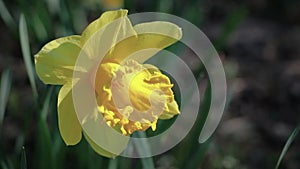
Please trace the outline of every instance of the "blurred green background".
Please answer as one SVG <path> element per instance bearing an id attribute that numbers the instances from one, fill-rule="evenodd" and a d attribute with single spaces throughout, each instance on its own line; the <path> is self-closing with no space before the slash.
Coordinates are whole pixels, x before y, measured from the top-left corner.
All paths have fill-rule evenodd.
<path id="1" fill-rule="evenodd" d="M 300 0 L 256 0 L 252 1 L 230 0 L 191 0 L 187 1 L 177 0 L 127 0 L 123 1 L 115 0 L 14 0 L 10 1 L 0 0 L 0 35 L 1 39 L 0 52 L 0 70 L 1 74 L 0 103 L 0 168 L 6 169 L 23 168 L 55 169 L 64 168 L 81 168 L 94 169 L 107 168 L 112 169 L 147 168 L 174 169 L 178 168 L 229 169 L 259 169 L 274 168 L 285 143 L 300 120 L 300 20 Z M 221 123 L 213 137 L 204 144 L 198 144 L 197 139 L 209 107 L 210 91 L 205 71 L 198 60 L 190 56 L 189 51 L 185 51 L 184 61 L 188 62 L 199 82 L 203 97 L 200 110 L 203 116 L 199 116 L 193 129 L 183 141 L 170 151 L 152 158 L 142 159 L 132 159 L 120 157 L 109 159 L 97 155 L 89 146 L 84 139 L 76 146 L 67 147 L 62 141 L 58 129 L 56 109 L 57 97 L 59 86 L 46 86 L 37 79 L 33 65 L 33 56 L 43 45 L 51 40 L 64 36 L 75 34 L 81 34 L 82 30 L 92 21 L 99 17 L 102 12 L 106 10 L 121 7 L 129 10 L 129 14 L 139 12 L 163 12 L 173 14 L 183 18 L 198 26 L 205 33 L 215 46 L 223 62 L 227 76 L 228 84 L 228 105 Z M 279 168 L 294 169 L 300 169 L 300 146 L 299 137 L 295 136 L 295 140 L 285 155 Z M 159 122 L 159 130 L 163 130 L 173 123 L 169 121 Z M 148 136 L 154 133 L 147 131 Z"/>

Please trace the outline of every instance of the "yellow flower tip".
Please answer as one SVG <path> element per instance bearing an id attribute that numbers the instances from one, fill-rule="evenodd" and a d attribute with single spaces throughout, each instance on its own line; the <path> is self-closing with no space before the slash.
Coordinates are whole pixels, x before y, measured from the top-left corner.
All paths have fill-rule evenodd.
<path id="1" fill-rule="evenodd" d="M 104 18 L 112 18 L 116 19 L 127 16 L 128 12 L 128 10 L 126 9 L 119 9 L 117 10 L 110 10 L 103 13 L 100 17 L 101 19 L 101 17 Z"/>
<path id="2" fill-rule="evenodd" d="M 156 125 L 157 121 L 153 122 L 151 125 L 152 131 L 155 131 L 156 129 Z"/>
<path id="3" fill-rule="evenodd" d="M 111 127 L 112 127 L 112 125 L 111 121 L 107 121 L 106 124 Z"/>
<path id="4" fill-rule="evenodd" d="M 127 19 L 128 10 L 124 9 L 119 9 L 121 10 L 113 10 L 104 12 L 100 17 L 88 25 L 82 33 L 81 44 L 82 48 L 90 38 L 98 31 L 114 21 L 118 19 L 120 19 L 120 22 L 118 21 L 119 26 L 124 26 L 121 24 L 128 24 L 125 31 L 126 31 L 130 30 L 131 24 L 128 18 Z M 112 36 L 116 36 L 119 32 L 118 32 L 114 35 L 110 35 Z M 116 27 L 112 28 L 113 29 L 117 29 L 117 25 Z M 113 40 L 116 37 L 112 37 Z"/>
<path id="5" fill-rule="evenodd" d="M 127 135 L 127 130 L 125 130 L 124 126 L 120 126 L 122 127 L 120 128 L 123 135 Z"/>

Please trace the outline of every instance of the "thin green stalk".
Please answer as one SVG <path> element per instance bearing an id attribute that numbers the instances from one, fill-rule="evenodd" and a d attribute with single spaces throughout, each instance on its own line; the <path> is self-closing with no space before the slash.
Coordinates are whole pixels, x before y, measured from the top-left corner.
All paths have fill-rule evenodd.
<path id="1" fill-rule="evenodd" d="M 278 169 L 282 160 L 284 156 L 288 150 L 288 149 L 296 137 L 300 129 L 300 123 L 294 130 L 290 136 L 289 137 L 280 155 L 276 165 L 275 168 L 276 169 Z"/>
<path id="2" fill-rule="evenodd" d="M 40 116 L 38 120 L 38 127 L 37 142 L 36 147 L 37 145 L 37 158 L 39 159 L 37 163 L 38 167 L 38 168 L 49 169 L 53 169 L 56 164 L 57 164 L 55 160 L 53 160 L 57 157 L 54 157 L 55 153 L 54 152 L 53 143 L 51 138 L 51 134 L 47 125 L 47 114 L 48 112 L 51 99 L 51 96 L 53 92 L 54 87 L 52 87 L 48 90 L 45 100 L 44 98 L 43 106 L 40 111 Z"/>
<path id="3" fill-rule="evenodd" d="M 0 0 L 0 15 L 3 20 L 8 27 L 13 30 L 17 30 L 15 28 L 17 27 L 14 25 L 16 25 L 13 19 L 13 18 L 9 12 L 7 8 L 2 0 Z"/>
<path id="4" fill-rule="evenodd" d="M 111 159 L 109 160 L 108 169 L 117 169 L 118 167 L 118 165 L 119 159 L 117 158 L 113 159 Z"/>
<path id="5" fill-rule="evenodd" d="M 34 68 L 32 62 L 32 57 L 31 57 L 29 41 L 28 34 L 27 26 L 25 18 L 23 14 L 21 14 L 19 24 L 19 32 L 21 47 L 24 60 L 26 68 L 29 78 L 30 83 L 32 88 L 34 97 L 35 97 L 35 101 L 37 101 L 38 96 L 37 87 L 36 89 L 35 79 Z"/>
<path id="6" fill-rule="evenodd" d="M 147 154 L 151 155 L 151 151 L 149 146 L 147 142 L 145 141 L 139 141 L 138 143 L 137 141 L 136 147 L 139 154 Z M 154 166 L 154 162 L 152 157 L 147 157 L 149 158 L 141 158 L 141 162 L 142 162 L 143 169 L 152 169 L 156 168 Z M 140 138 L 146 138 L 146 136 L 145 132 L 137 132 L 137 136 Z"/>
<path id="7" fill-rule="evenodd" d="M 186 164 L 185 168 L 186 168 L 190 169 L 199 168 L 203 161 L 206 154 L 206 152 L 207 152 L 211 142 L 211 138 L 210 138 L 205 142 L 203 143 L 198 145 L 194 150 L 195 152 L 194 154 L 190 156 L 189 162 Z"/>
<path id="8" fill-rule="evenodd" d="M 54 87 L 55 86 L 51 86 L 50 89 L 49 89 L 44 102 L 41 112 L 41 118 L 44 120 L 46 120 L 49 108 L 50 100 L 53 93 Z"/>
<path id="9" fill-rule="evenodd" d="M 1 78 L 0 95 L 0 126 L 1 128 L 5 112 L 6 106 L 8 99 L 9 93 L 10 93 L 12 77 L 11 79 L 11 71 L 9 70 L 5 70 L 2 74 Z"/>
<path id="10" fill-rule="evenodd" d="M 22 148 L 21 161 L 21 169 L 27 169 L 27 166 L 26 153 L 24 145 Z"/>
<path id="11" fill-rule="evenodd" d="M 0 165 L 2 168 L 3 169 L 8 169 L 8 168 L 5 162 L 3 161 L 1 161 Z"/>
<path id="12" fill-rule="evenodd" d="M 207 118 L 210 106 L 211 96 L 211 86 L 209 82 L 208 85 L 204 94 L 204 100 L 202 101 L 196 121 L 193 127 L 190 132 L 191 134 L 185 140 L 182 145 L 182 148 L 178 155 L 178 156 L 182 156 L 182 154 L 186 154 L 187 155 L 178 160 L 179 165 L 180 163 L 181 168 L 186 168 L 186 164 L 190 159 L 196 155 L 197 156 L 199 155 L 199 157 L 204 158 L 204 155 L 200 156 L 198 153 L 202 154 L 205 154 L 207 149 L 203 148 L 203 144 L 199 144 L 198 139 L 198 138 Z M 194 150 L 199 147 L 200 147 L 200 151 L 197 151 L 197 155 Z M 204 160 L 199 158 L 198 161 Z M 200 165 L 200 163 L 197 164 Z"/>

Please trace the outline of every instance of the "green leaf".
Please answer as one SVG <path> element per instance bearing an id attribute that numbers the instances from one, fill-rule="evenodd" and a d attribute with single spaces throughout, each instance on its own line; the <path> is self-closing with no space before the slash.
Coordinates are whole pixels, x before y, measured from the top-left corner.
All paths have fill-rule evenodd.
<path id="1" fill-rule="evenodd" d="M 192 156 L 191 154 L 189 161 L 187 162 L 186 163 L 185 168 L 189 169 L 192 168 L 199 168 L 202 163 L 207 152 L 211 142 L 211 138 L 210 137 L 207 141 L 201 144 L 198 144 L 197 147 L 194 148 L 194 152 Z"/>
<path id="2" fill-rule="evenodd" d="M 37 150 L 36 154 L 37 164 L 37 168 L 49 169 L 53 169 L 56 164 L 55 157 L 52 155 L 55 155 L 54 151 L 55 151 L 54 145 L 52 141 L 50 132 L 48 128 L 47 119 L 47 113 L 49 109 L 49 105 L 51 100 L 51 96 L 53 92 L 53 87 L 51 87 L 48 91 L 45 99 L 43 103 L 43 106 L 41 110 L 41 115 L 38 121 L 38 129 L 36 149 Z"/>
<path id="3" fill-rule="evenodd" d="M 21 161 L 21 169 L 27 169 L 27 166 L 26 153 L 24 145 L 22 148 Z"/>
<path id="4" fill-rule="evenodd" d="M 296 137 L 300 129 L 300 123 L 294 130 L 290 136 L 289 137 L 282 151 L 275 167 L 275 169 L 278 169 L 281 162 L 288 149 Z"/>
<path id="5" fill-rule="evenodd" d="M 0 15 L 3 20 L 5 23 L 10 29 L 15 30 L 15 23 L 11 15 L 7 9 L 5 5 L 2 0 L 0 0 Z"/>
<path id="6" fill-rule="evenodd" d="M 137 142 L 137 144 L 135 145 L 137 149 L 137 152 L 140 154 L 147 154 L 151 155 L 151 151 L 149 146 L 146 140 L 144 141 L 145 140 Z M 153 158 L 151 157 L 147 157 L 149 158 L 141 158 L 142 165 L 144 169 L 152 169 L 156 168 L 154 166 Z M 133 134 L 136 135 L 134 136 L 141 138 L 146 138 L 146 136 L 145 132 L 137 132 Z"/>
<path id="7" fill-rule="evenodd" d="M 21 14 L 19 24 L 19 31 L 21 47 L 24 60 L 26 68 L 29 78 L 30 83 L 33 91 L 34 97 L 37 99 L 38 94 L 35 82 L 35 78 L 34 69 L 32 62 L 32 57 L 31 57 L 29 41 L 28 34 L 27 26 L 25 18 L 23 14 Z"/>
<path id="8" fill-rule="evenodd" d="M 205 154 L 207 150 L 206 145 L 207 147 L 209 143 L 199 144 L 198 139 L 199 136 L 201 132 L 207 118 L 210 107 L 211 101 L 211 85 L 208 81 L 208 84 L 204 94 L 204 97 L 200 107 L 198 115 L 194 125 L 190 132 L 190 133 L 180 144 L 179 150 L 177 153 L 177 159 L 178 157 L 177 163 L 179 164 L 180 168 L 187 168 L 186 164 L 191 163 L 189 166 L 193 165 L 199 167 L 200 164 L 204 157 L 204 153 Z M 195 156 L 199 156 L 199 157 L 196 162 L 194 161 L 189 161 Z M 186 154 L 183 157 L 182 154 Z"/>
<path id="9" fill-rule="evenodd" d="M 131 169 L 132 167 L 132 160 L 130 158 L 126 157 L 118 156 L 120 157 L 116 157 L 119 159 L 119 166 L 122 166 L 122 169 Z"/>
<path id="10" fill-rule="evenodd" d="M 3 161 L 1 161 L 0 165 L 2 168 L 3 169 L 8 169 L 8 168 L 5 162 Z"/>
<path id="11" fill-rule="evenodd" d="M 54 86 L 51 86 L 50 89 L 49 89 L 44 102 L 41 112 L 41 118 L 44 120 L 46 120 L 49 108 L 50 100 L 53 92 Z"/>
<path id="12" fill-rule="evenodd" d="M 34 15 L 32 19 L 33 25 L 34 30 L 35 34 L 39 41 L 45 41 L 48 37 L 47 31 L 42 21 L 41 20 L 39 15 Z"/>
<path id="13" fill-rule="evenodd" d="M 36 150 L 38 151 L 34 154 L 36 154 L 37 164 L 38 165 L 37 168 L 49 169 L 53 169 L 54 167 L 53 161 L 53 157 L 52 155 L 53 153 L 51 136 L 47 125 L 46 121 L 40 118 L 39 122 L 38 123 L 38 130 Z"/>
<path id="14" fill-rule="evenodd" d="M 108 169 L 117 169 L 118 167 L 118 163 L 119 159 L 117 158 L 113 159 L 111 159 L 109 160 Z"/>
<path id="15" fill-rule="evenodd" d="M 1 78 L 0 95 L 0 126 L 1 128 L 5 112 L 6 106 L 8 99 L 9 93 L 10 93 L 12 77 L 11 79 L 11 71 L 9 70 L 5 70 L 2 74 Z"/>

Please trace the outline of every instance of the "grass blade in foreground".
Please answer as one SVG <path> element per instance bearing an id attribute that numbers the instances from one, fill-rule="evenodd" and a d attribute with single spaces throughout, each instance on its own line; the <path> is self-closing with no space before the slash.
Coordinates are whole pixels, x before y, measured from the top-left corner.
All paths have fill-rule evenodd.
<path id="1" fill-rule="evenodd" d="M 118 158 L 114 158 L 116 159 L 111 159 L 109 160 L 108 169 L 117 169 L 118 167 Z"/>
<path id="2" fill-rule="evenodd" d="M 12 16 L 11 15 L 7 9 L 3 1 L 1 0 L 0 1 L 0 13 L 1 17 L 5 23 L 10 29 L 15 30 L 16 30 L 15 27 L 15 23 Z"/>
<path id="3" fill-rule="evenodd" d="M 21 169 L 27 169 L 27 166 L 26 153 L 24 145 L 22 148 L 21 161 Z"/>
<path id="4" fill-rule="evenodd" d="M 45 99 L 44 102 L 43 106 L 41 110 L 41 118 L 46 121 L 47 115 L 48 114 L 50 101 L 54 88 L 55 87 L 51 86 L 50 89 L 49 89 Z"/>
<path id="5" fill-rule="evenodd" d="M 139 143 L 135 145 L 139 154 L 151 154 L 151 151 L 149 146 L 147 142 L 145 141 L 139 141 L 141 142 L 137 142 Z M 151 157 L 147 157 L 149 158 L 141 158 L 141 162 L 142 162 L 143 169 L 152 169 L 156 168 L 154 166 L 153 158 Z M 137 136 L 140 138 L 146 138 L 146 136 L 145 132 L 137 132 Z"/>
<path id="6" fill-rule="evenodd" d="M 288 149 L 293 141 L 296 137 L 300 129 L 300 123 L 294 130 L 288 139 L 281 153 L 276 165 L 275 169 L 278 169 L 281 162 Z"/>
<path id="7" fill-rule="evenodd" d="M 4 161 L 1 161 L 0 165 L 2 168 L 3 169 L 8 169 L 8 168 Z"/>
<path id="8" fill-rule="evenodd" d="M 5 70 L 2 74 L 1 78 L 0 95 L 0 126 L 1 128 L 2 124 L 6 107 L 7 102 L 10 91 L 12 78 L 11 79 L 11 74 L 10 70 Z"/>
<path id="9" fill-rule="evenodd" d="M 24 15 L 22 14 L 21 13 L 19 24 L 19 32 L 21 47 L 24 60 L 27 71 L 32 89 L 33 91 L 34 97 L 37 99 L 38 94 L 37 91 L 34 76 L 35 78 L 34 70 L 31 58 L 29 42 L 28 35 L 27 26 Z"/>
<path id="10" fill-rule="evenodd" d="M 36 149 L 37 149 L 37 163 L 38 167 L 37 168 L 49 169 L 53 169 L 56 164 L 56 161 L 54 161 L 55 157 L 53 157 L 53 153 L 54 149 L 53 148 L 53 144 L 51 139 L 51 135 L 47 125 L 46 116 L 47 118 L 47 112 L 49 111 L 49 107 L 51 99 L 51 96 L 53 92 L 53 88 L 52 86 L 49 90 L 43 103 L 43 105 L 38 123 L 38 129 Z"/>

